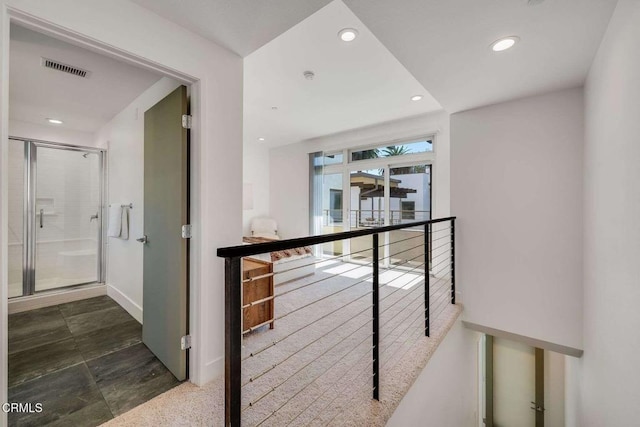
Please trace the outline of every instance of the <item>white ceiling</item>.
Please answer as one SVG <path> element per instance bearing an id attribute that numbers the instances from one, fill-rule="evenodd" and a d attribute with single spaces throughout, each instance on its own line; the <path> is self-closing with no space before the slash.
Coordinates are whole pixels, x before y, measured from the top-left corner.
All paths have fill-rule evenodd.
<path id="1" fill-rule="evenodd" d="M 265 144 L 270 146 L 287 144 L 307 139 L 443 109 L 438 103 L 341 1 L 334 1 L 294 27 L 245 58 L 244 65 L 244 136 L 246 142 L 256 141 L 260 137 L 266 138 Z M 350 43 L 341 42 L 337 33 L 344 28 L 356 28 L 359 32 L 358 38 Z M 312 70 L 316 77 L 311 81 L 302 76 L 305 70 Z M 425 97 L 419 102 L 410 101 L 410 96 L 420 94 Z"/>
<path id="2" fill-rule="evenodd" d="M 243 57 L 254 51 L 328 4 L 332 0 L 144 0 L 131 0 L 134 2 L 190 30 L 231 50 Z"/>
<path id="3" fill-rule="evenodd" d="M 387 47 L 438 100 L 448 112 L 455 112 L 533 94 L 582 85 L 618 0 L 547 0 L 539 4 L 529 6 L 527 0 L 406 0 L 400 2 L 384 0 L 345 0 L 346 3 Z M 513 34 L 522 39 L 513 49 L 495 54 L 488 46 L 495 40 Z"/>
<path id="4" fill-rule="evenodd" d="M 417 81 L 432 94 L 442 107 L 451 113 L 534 94 L 582 85 L 605 30 L 617 0 L 547 0 L 530 2 L 526 0 L 343 0 L 336 0 L 306 19 L 305 18 L 329 2 L 319 0 L 132 0 L 137 3 L 245 57 L 245 131 L 248 139 L 264 136 L 279 144 L 419 113 L 437 107 L 429 96 L 421 105 L 405 105 L 406 92 L 418 90 Z M 522 39 L 513 49 L 499 53 L 492 52 L 488 46 L 496 39 L 515 34 Z M 335 36 L 339 28 L 355 25 L 362 35 L 353 45 L 341 44 Z M 318 75 L 313 82 L 302 80 L 301 72 L 310 68 Z M 276 113 L 269 110 L 273 104 L 281 107 Z"/>
<path id="5" fill-rule="evenodd" d="M 9 99 L 10 119 L 88 132 L 94 132 L 109 121 L 143 92 L 160 79 L 161 76 L 147 71 L 92 52 L 16 25 L 10 25 L 10 95 Z M 62 72 L 41 67 L 41 56 L 91 71 L 89 78 L 83 78 Z M 46 122 L 46 118 L 56 118 L 63 121 L 64 125 L 51 125 Z"/>

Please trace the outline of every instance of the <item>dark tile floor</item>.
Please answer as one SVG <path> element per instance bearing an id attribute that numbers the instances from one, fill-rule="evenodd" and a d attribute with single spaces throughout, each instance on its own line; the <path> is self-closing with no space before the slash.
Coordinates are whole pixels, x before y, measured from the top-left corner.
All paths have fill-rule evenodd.
<path id="1" fill-rule="evenodd" d="M 9 315 L 9 402 L 42 403 L 43 409 L 41 413 L 9 413 L 9 426 L 96 426 L 176 386 L 179 382 L 147 348 L 141 341 L 142 326 L 108 296 L 104 296 L 16 314 Z"/>

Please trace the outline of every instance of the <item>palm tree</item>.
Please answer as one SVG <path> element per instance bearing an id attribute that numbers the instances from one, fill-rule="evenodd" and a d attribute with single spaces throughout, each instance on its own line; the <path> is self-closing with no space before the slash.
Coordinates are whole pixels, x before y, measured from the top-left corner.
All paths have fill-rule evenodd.
<path id="1" fill-rule="evenodd" d="M 409 148 L 403 145 L 398 146 L 388 146 L 381 150 L 384 157 L 398 156 L 407 154 L 411 151 Z M 391 175 L 405 174 L 414 173 L 413 171 L 414 167 L 399 167 L 390 169 Z M 384 169 L 380 169 L 380 175 L 384 174 Z"/>
<path id="2" fill-rule="evenodd" d="M 392 175 L 409 174 L 426 173 L 426 165 L 418 165 L 414 166 L 410 166 L 391 168 L 390 171 Z M 388 146 L 382 150 L 384 157 L 397 156 L 407 154 L 412 151 L 406 146 L 401 145 L 399 146 Z M 381 168 L 381 174 L 385 171 Z"/>
<path id="3" fill-rule="evenodd" d="M 405 146 L 401 145 L 399 146 L 388 146 L 382 150 L 382 153 L 384 157 L 386 157 L 402 155 L 406 154 L 410 152 L 410 149 Z"/>
<path id="4" fill-rule="evenodd" d="M 352 159 L 353 161 L 370 159 L 378 158 L 379 156 L 379 150 L 377 149 L 368 149 L 370 150 L 365 150 L 354 152 L 352 152 Z"/>

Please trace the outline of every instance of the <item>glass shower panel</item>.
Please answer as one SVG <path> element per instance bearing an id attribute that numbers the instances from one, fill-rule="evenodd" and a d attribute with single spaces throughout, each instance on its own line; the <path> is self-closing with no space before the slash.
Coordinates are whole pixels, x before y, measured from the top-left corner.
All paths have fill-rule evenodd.
<path id="1" fill-rule="evenodd" d="M 100 235 L 100 157 L 98 153 L 62 149 L 38 146 L 36 150 L 37 157 L 35 203 L 35 292 L 87 283 L 99 281 L 98 263 Z"/>
<path id="2" fill-rule="evenodd" d="M 8 167 L 9 176 L 8 179 L 9 184 L 8 193 L 8 270 L 9 298 L 23 295 L 23 264 L 25 246 L 24 243 L 24 210 L 25 190 L 24 186 L 25 162 L 25 142 L 16 140 L 9 140 L 8 149 L 9 156 Z"/>

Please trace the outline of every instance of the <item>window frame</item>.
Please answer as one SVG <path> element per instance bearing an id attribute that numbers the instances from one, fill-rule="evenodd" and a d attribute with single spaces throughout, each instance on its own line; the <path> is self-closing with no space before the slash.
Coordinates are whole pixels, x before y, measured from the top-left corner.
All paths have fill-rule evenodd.
<path id="1" fill-rule="evenodd" d="M 437 147 L 437 134 L 430 134 L 419 135 L 415 137 L 405 138 L 400 138 L 383 142 L 353 147 L 344 150 L 343 159 L 343 164 L 360 164 L 363 162 L 368 162 L 383 159 L 388 159 L 392 158 L 405 159 L 409 160 L 415 158 L 422 158 L 426 155 L 435 156 Z M 386 156 L 369 159 L 356 160 L 352 160 L 352 153 L 361 151 L 379 149 L 387 147 L 419 142 L 424 140 L 425 141 L 431 141 L 432 150 L 418 153 L 411 153 L 395 156 Z M 331 152 L 328 154 L 335 154 L 335 152 Z"/>

